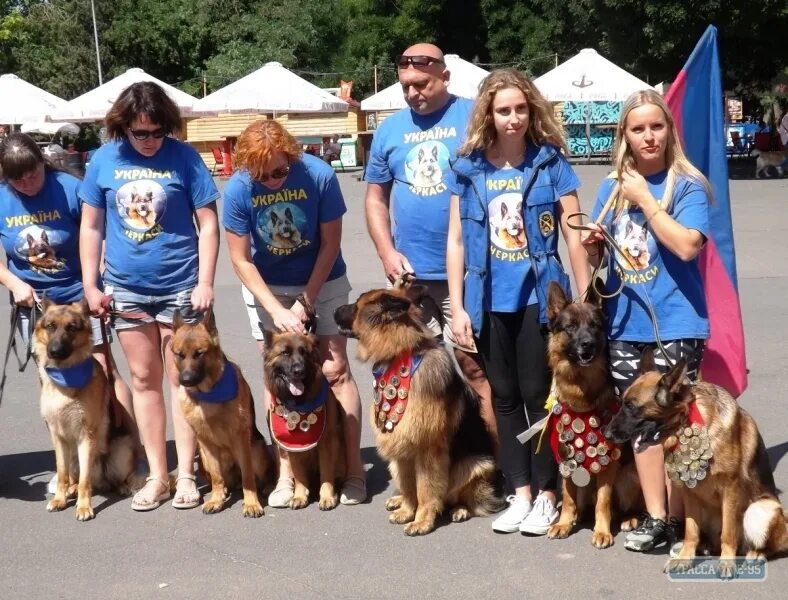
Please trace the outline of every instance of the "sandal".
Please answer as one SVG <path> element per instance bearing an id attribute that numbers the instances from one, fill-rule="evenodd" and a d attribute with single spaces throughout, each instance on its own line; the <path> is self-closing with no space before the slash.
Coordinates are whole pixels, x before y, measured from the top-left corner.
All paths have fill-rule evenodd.
<path id="1" fill-rule="evenodd" d="M 365 478 L 360 476 L 351 476 L 346 479 L 341 490 L 340 503 L 344 505 L 356 505 L 365 501 L 367 497 L 366 482 Z"/>
<path id="2" fill-rule="evenodd" d="M 156 509 L 160 506 L 161 502 L 168 500 L 171 494 L 169 484 L 165 481 L 158 477 L 149 476 L 145 479 L 146 483 L 134 496 L 132 500 L 131 508 L 136 511 L 140 512 L 144 512 Z M 153 482 L 164 487 L 164 491 L 156 495 L 150 495 L 149 483 Z"/>
<path id="3" fill-rule="evenodd" d="M 268 495 L 268 505 L 273 508 L 288 508 L 291 500 L 294 494 L 294 479 L 285 477 L 278 479 L 275 489 Z"/>
<path id="4" fill-rule="evenodd" d="M 196 477 L 193 475 L 179 475 L 176 479 L 176 492 L 171 504 L 175 509 L 189 509 L 197 507 L 200 502 L 200 494 L 196 485 Z M 190 490 L 186 491 L 178 488 L 178 483 L 182 480 L 188 480 L 194 483 L 194 490 Z M 185 498 L 193 498 L 187 501 L 186 502 Z"/>

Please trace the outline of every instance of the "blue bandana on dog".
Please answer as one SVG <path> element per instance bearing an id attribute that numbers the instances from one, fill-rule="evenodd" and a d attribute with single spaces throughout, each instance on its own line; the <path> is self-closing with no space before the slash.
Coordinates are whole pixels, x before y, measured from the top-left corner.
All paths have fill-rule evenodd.
<path id="1" fill-rule="evenodd" d="M 225 357 L 225 361 L 222 374 L 212 389 L 207 392 L 202 392 L 196 389 L 188 390 L 189 395 L 194 399 L 202 402 L 215 403 L 222 403 L 227 402 L 233 399 L 238 395 L 239 385 L 236 370 Z"/>
<path id="2" fill-rule="evenodd" d="M 92 355 L 83 362 L 70 367 L 63 368 L 51 367 L 45 367 L 45 370 L 50 379 L 57 385 L 64 387 L 80 389 L 86 386 L 92 377 L 94 364 Z"/>

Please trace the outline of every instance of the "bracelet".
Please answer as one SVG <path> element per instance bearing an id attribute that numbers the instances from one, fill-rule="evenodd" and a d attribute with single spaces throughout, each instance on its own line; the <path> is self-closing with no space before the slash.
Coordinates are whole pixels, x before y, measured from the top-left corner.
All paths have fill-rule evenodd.
<path id="1" fill-rule="evenodd" d="M 658 213 L 662 212 L 666 212 L 664 208 L 660 207 L 651 215 L 651 216 L 646 219 L 646 223 L 650 222 Z"/>

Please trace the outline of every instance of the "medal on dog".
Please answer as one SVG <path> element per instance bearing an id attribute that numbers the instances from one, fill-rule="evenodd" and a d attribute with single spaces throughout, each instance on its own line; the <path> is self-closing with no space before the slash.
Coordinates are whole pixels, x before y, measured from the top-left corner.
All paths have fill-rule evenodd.
<path id="1" fill-rule="evenodd" d="M 383 432 L 391 432 L 402 419 L 408 404 L 409 392 L 413 376 L 421 362 L 422 356 L 414 356 L 408 353 L 402 353 L 384 369 L 376 366 L 373 372 L 375 380 L 379 382 L 376 390 L 373 407 L 375 414 L 375 421 Z"/>
<path id="2" fill-rule="evenodd" d="M 305 405 L 288 405 L 273 395 L 271 399 L 270 426 L 273 441 L 284 450 L 291 452 L 303 452 L 316 447 L 325 431 L 327 423 L 327 411 L 323 410 L 328 399 L 329 391 L 327 379 L 323 378 L 319 393 L 314 400 Z"/>
<path id="3" fill-rule="evenodd" d="M 696 403 L 691 402 L 687 417 L 688 423 L 678 431 L 678 444 L 666 455 L 665 464 L 669 478 L 677 485 L 683 485 L 690 489 L 694 488 L 707 477 L 709 462 L 713 456 L 708 431 Z"/>

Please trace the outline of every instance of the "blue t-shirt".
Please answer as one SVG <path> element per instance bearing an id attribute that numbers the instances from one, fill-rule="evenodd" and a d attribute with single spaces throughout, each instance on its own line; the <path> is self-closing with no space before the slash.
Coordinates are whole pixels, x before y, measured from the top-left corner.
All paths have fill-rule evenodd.
<path id="1" fill-rule="evenodd" d="M 69 303 L 77 301 L 83 296 L 81 269 L 78 250 L 79 240 L 80 207 L 77 192 L 80 180 L 73 176 L 62 172 L 46 170 L 43 188 L 39 193 L 30 197 L 19 194 L 5 181 L 0 181 L 0 237 L 7 259 L 9 270 L 32 287 L 40 297 L 45 295 L 57 303 Z"/>
<path id="2" fill-rule="evenodd" d="M 226 229 L 240 235 L 251 234 L 253 261 L 267 284 L 276 285 L 306 285 L 317 260 L 321 242 L 320 225 L 340 218 L 347 211 L 337 178 L 332 168 L 316 157 L 304 153 L 301 160 L 294 162 L 286 179 L 279 189 L 271 190 L 262 183 L 252 180 L 248 171 L 240 170 L 231 177 L 224 190 L 223 224 Z M 340 252 L 328 276 L 329 281 L 346 274 L 346 267 Z"/>
<path id="3" fill-rule="evenodd" d="M 394 181 L 391 196 L 394 246 L 409 259 L 418 279 L 446 280 L 446 243 L 448 232 L 448 211 L 450 196 L 446 182 L 446 175 L 450 169 L 449 159 L 465 139 L 467 123 L 474 103 L 470 100 L 453 96 L 445 107 L 429 115 L 422 116 L 407 108 L 399 111 L 386 119 L 375 132 L 365 176 L 366 182 L 382 184 Z"/>
<path id="4" fill-rule="evenodd" d="M 657 239 L 645 221 L 645 216 L 639 208 L 632 207 L 616 216 L 612 207 L 603 221 L 616 241 L 634 265 L 635 269 L 621 256 L 609 274 L 608 289 L 616 289 L 622 276 L 625 284 L 622 293 L 606 302 L 610 338 L 627 341 L 654 342 L 655 337 L 645 298 L 647 294 L 654 309 L 661 340 L 688 339 L 705 339 L 709 337 L 708 317 L 703 284 L 698 265 L 698 258 L 685 262 L 675 255 Z M 708 211 L 709 201 L 705 188 L 699 183 L 685 178 L 676 177 L 671 203 L 667 208 L 668 214 L 684 227 L 696 230 L 706 237 L 709 229 Z M 667 170 L 646 178 L 651 193 L 658 201 L 663 197 L 666 185 Z M 596 219 L 609 197 L 616 182 L 610 177 L 602 183 L 591 219 Z"/>
<path id="5" fill-rule="evenodd" d="M 167 137 L 154 157 L 146 157 L 138 153 L 126 139 L 113 141 L 98 149 L 92 159 L 79 190 L 79 196 L 88 205 L 105 210 L 106 239 L 104 279 L 106 283 L 118 285 L 137 293 L 155 295 L 168 295 L 196 286 L 198 274 L 198 237 L 194 220 L 194 211 L 218 200 L 219 193 L 208 170 L 197 152 L 186 143 Z"/>

